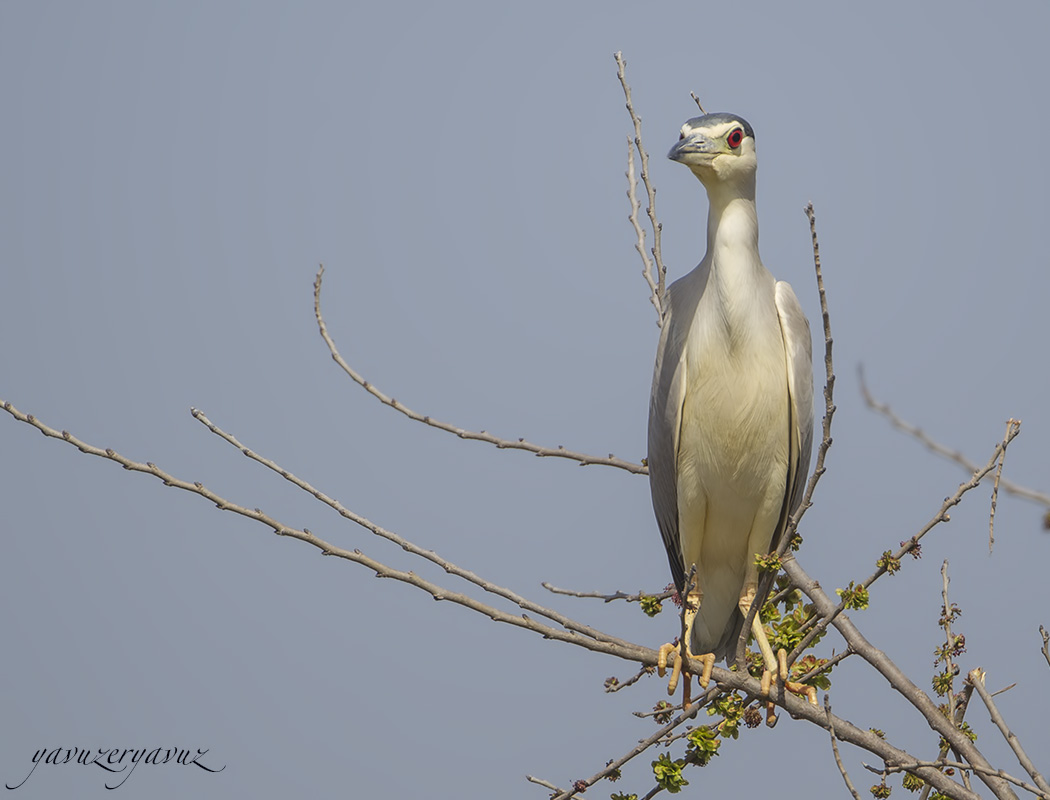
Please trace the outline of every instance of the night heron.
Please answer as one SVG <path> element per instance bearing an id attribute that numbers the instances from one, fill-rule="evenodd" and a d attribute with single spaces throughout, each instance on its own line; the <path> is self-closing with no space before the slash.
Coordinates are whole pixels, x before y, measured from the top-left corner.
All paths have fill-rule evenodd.
<path id="1" fill-rule="evenodd" d="M 667 158 L 686 165 L 706 187 L 709 203 L 706 255 L 695 269 L 668 287 L 651 395 L 648 436 L 648 460 L 652 500 L 676 587 L 685 605 L 685 639 L 690 655 L 705 662 L 699 682 L 706 688 L 715 660 L 732 659 L 746 617 L 759 592 L 760 575 L 754 559 L 778 547 L 791 514 L 801 502 L 812 448 L 813 398 L 811 339 L 808 322 L 789 283 L 776 281 L 760 260 L 755 195 L 757 161 L 752 126 L 736 115 L 716 113 L 687 120 Z M 756 613 L 752 629 L 765 661 L 764 689 L 778 665 Z M 679 645 L 661 647 L 661 676 L 669 654 L 674 653 L 674 668 L 668 691 L 673 694 L 681 665 Z"/>

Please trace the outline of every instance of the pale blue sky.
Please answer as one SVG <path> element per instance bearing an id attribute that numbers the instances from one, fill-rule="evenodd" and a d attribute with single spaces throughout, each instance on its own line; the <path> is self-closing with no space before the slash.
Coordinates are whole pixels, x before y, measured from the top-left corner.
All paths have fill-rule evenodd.
<path id="1" fill-rule="evenodd" d="M 323 260 L 327 322 L 347 358 L 383 389 L 427 414 L 507 436 L 641 459 L 656 328 L 626 219 L 625 142 L 630 129 L 611 54 L 623 50 L 650 152 L 670 278 L 686 273 L 702 256 L 706 199 L 689 172 L 663 158 L 699 93 L 708 109 L 741 113 L 757 130 L 763 261 L 792 285 L 820 330 L 803 204 L 816 203 L 839 372 L 835 442 L 799 560 L 828 590 L 868 575 L 880 553 L 915 533 L 964 477 L 863 409 L 854 370 L 863 361 L 873 390 L 934 436 L 984 462 L 1012 415 L 1025 424 L 1007 459 L 1007 476 L 1045 490 L 1050 484 L 1048 258 L 1047 3 L 710 3 L 445 4 L 33 2 L 0 7 L 0 265 L 0 398 L 88 441 L 157 465 L 338 543 L 465 589 L 336 517 L 212 436 L 187 413 L 190 406 L 362 514 L 479 573 L 615 634 L 657 646 L 677 627 L 668 614 L 650 623 L 634 608 L 549 597 L 540 581 L 587 590 L 659 589 L 670 579 L 643 477 L 498 450 L 419 426 L 374 401 L 337 371 L 315 330 L 310 281 Z M 125 797 L 546 797 L 522 778 L 528 772 L 564 784 L 594 772 L 654 729 L 631 715 L 665 696 L 657 679 L 611 697 L 601 691 L 607 675 L 629 676 L 633 667 L 512 630 L 370 573 L 51 440 L 5 416 L 0 422 L 4 548 L 0 568 L 5 687 L 0 697 L 0 772 L 6 784 L 22 780 L 38 747 L 206 747 L 226 771 L 140 766 L 120 790 Z M 994 689 L 1018 681 L 1000 707 L 1045 763 L 1046 666 L 1038 652 L 1050 548 L 1035 506 L 1000 497 L 995 555 L 986 552 L 988 492 L 981 488 L 924 545 L 924 558 L 877 584 L 858 624 L 925 687 L 932 672 L 942 559 L 950 556 L 967 669 L 983 665 Z M 822 730 L 786 719 L 729 743 L 684 796 L 729 796 L 745 778 L 787 799 L 838 796 L 843 789 Z M 831 696 L 837 712 L 862 727 L 877 726 L 922 757 L 934 757 L 936 740 L 858 663 L 838 669 Z M 97 767 L 41 767 L 12 798 L 111 797 Z M 648 756 L 622 782 L 587 794 L 649 790 Z M 979 708 L 970 715 L 994 759 L 1004 751 Z M 859 786 L 873 783 L 855 750 L 843 754 Z"/>

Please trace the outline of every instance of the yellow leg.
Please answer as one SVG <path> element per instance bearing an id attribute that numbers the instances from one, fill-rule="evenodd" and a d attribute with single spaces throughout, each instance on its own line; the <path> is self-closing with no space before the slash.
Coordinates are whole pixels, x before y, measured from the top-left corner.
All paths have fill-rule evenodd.
<path id="1" fill-rule="evenodd" d="M 762 678 L 761 687 L 764 696 L 770 697 L 773 683 L 773 675 L 777 674 L 787 690 L 800 695 L 806 695 L 811 704 L 817 705 L 817 696 L 815 687 L 787 681 L 788 674 L 787 653 L 783 648 L 774 654 L 757 612 L 752 623 L 752 632 L 762 654 L 765 665 Z M 754 586 L 746 586 L 739 601 L 739 608 L 746 618 L 755 599 L 758 589 Z M 767 704 L 767 726 L 771 727 L 776 724 L 773 702 L 771 698 Z"/>
<path id="2" fill-rule="evenodd" d="M 688 709 L 690 704 L 690 674 L 686 668 L 683 658 L 683 650 L 687 659 L 697 659 L 703 661 L 703 668 L 699 678 L 700 687 L 706 689 L 709 683 L 715 660 L 714 653 L 700 654 L 693 654 L 689 648 L 693 623 L 702 598 L 702 593 L 698 591 L 688 593 L 684 612 L 685 622 L 683 640 L 677 644 L 671 643 L 664 644 L 659 648 L 658 661 L 658 675 L 664 678 L 669 657 L 673 653 L 672 671 L 668 686 L 668 696 L 675 693 L 680 677 L 684 674 L 685 678 L 683 686 L 683 708 Z"/>

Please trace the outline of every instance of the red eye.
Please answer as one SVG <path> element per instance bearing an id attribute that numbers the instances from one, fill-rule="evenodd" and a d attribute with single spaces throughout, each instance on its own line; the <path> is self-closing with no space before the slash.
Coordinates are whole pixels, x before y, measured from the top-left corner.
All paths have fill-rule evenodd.
<path id="1" fill-rule="evenodd" d="M 734 149 L 739 147 L 743 138 L 743 133 L 742 129 L 738 128 L 731 131 L 727 138 L 727 141 L 730 147 Z"/>

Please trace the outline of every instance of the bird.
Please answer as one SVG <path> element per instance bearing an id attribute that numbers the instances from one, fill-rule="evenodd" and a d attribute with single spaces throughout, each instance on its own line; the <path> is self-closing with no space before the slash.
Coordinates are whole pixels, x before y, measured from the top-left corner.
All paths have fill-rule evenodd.
<path id="1" fill-rule="evenodd" d="M 667 693 L 674 694 L 683 654 L 704 661 L 699 683 L 706 689 L 715 661 L 734 659 L 738 640 L 751 604 L 764 597 L 773 574 L 761 583 L 755 555 L 765 555 L 779 546 L 791 515 L 801 502 L 808 473 L 813 437 L 812 341 L 808 321 L 790 284 L 776 280 L 760 259 L 756 193 L 757 161 L 753 126 L 736 114 L 712 113 L 686 120 L 667 158 L 684 165 L 704 184 L 709 202 L 706 255 L 694 269 L 667 287 L 650 400 L 648 427 L 648 464 L 652 502 L 677 591 L 685 606 L 682 643 L 664 645 L 660 651 L 660 675 L 664 675 L 667 657 L 674 652 L 674 667 Z M 765 661 L 762 689 L 768 694 L 771 677 L 778 665 L 756 612 L 752 629 Z M 785 680 L 787 668 L 781 660 L 780 675 Z M 689 704 L 687 674 L 684 704 Z"/>

